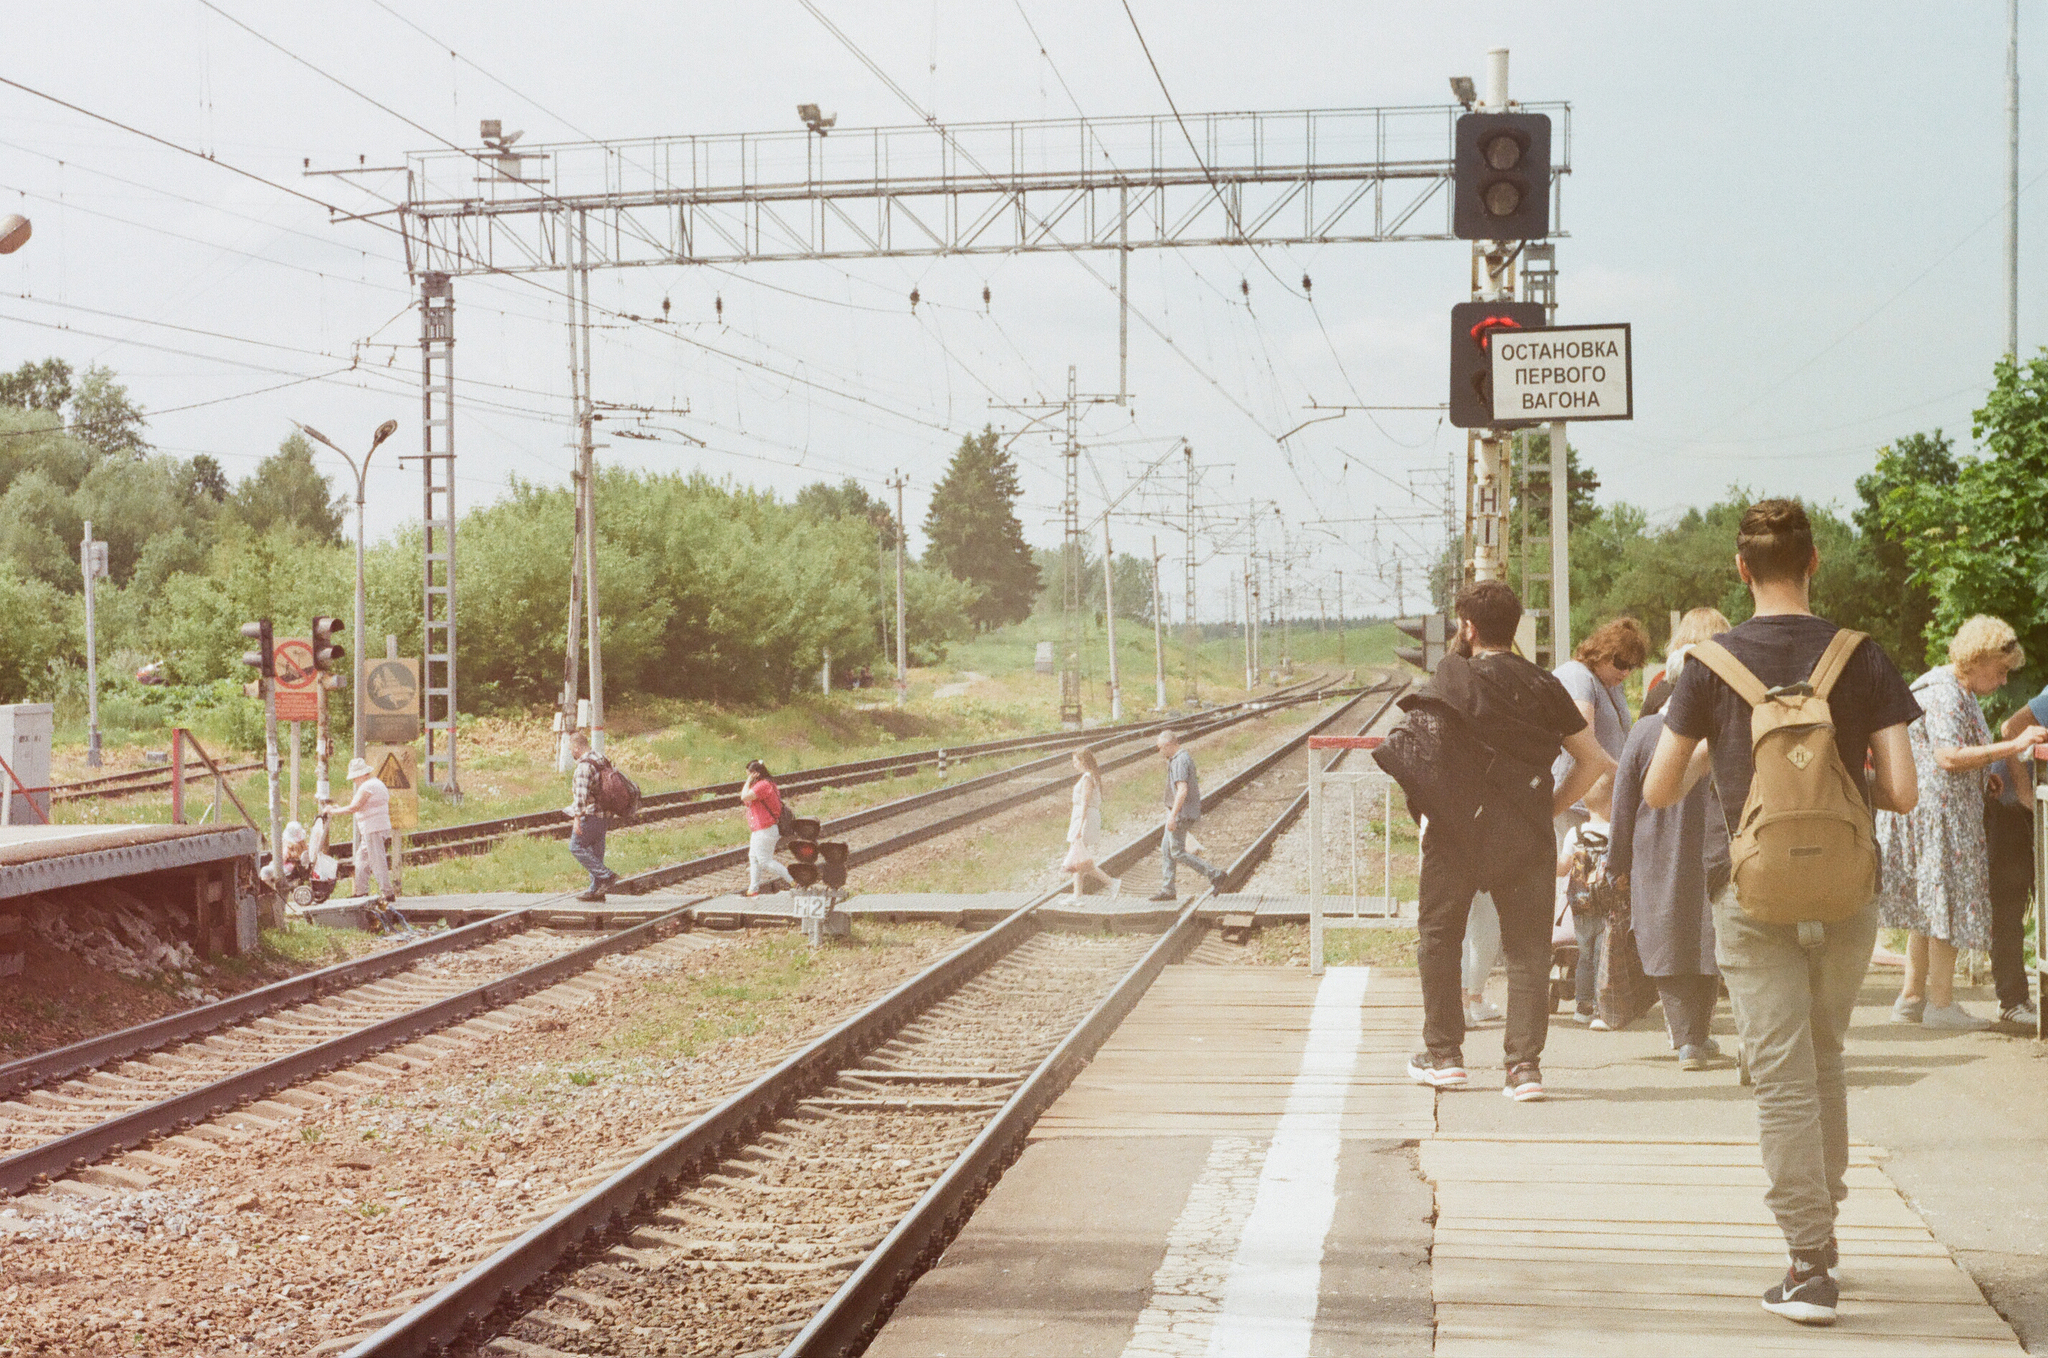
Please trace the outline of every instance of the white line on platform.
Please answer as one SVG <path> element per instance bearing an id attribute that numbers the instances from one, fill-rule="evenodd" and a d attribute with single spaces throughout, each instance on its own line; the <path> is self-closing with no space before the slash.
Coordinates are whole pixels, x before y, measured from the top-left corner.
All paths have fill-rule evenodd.
<path id="1" fill-rule="evenodd" d="M 1361 1043 L 1361 1004 L 1368 985 L 1370 968 L 1329 968 L 1318 987 L 1302 1064 L 1255 1182 L 1250 1171 L 1259 1159 L 1255 1143 L 1242 1138 L 1218 1138 L 1169 1237 L 1167 1253 L 1154 1277 L 1152 1301 L 1138 1319 L 1123 1358 L 1307 1358 L 1319 1299 L 1322 1255 L 1334 1213 L 1342 1114 Z"/>

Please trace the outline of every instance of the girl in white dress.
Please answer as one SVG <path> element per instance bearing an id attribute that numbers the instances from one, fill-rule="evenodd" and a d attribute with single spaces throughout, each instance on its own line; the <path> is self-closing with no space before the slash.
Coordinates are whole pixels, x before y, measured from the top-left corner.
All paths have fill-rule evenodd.
<path id="1" fill-rule="evenodd" d="M 1120 892 L 1121 882 L 1110 877 L 1096 865 L 1102 831 L 1102 783 L 1098 760 L 1091 749 L 1084 747 L 1073 752 L 1073 763 L 1080 776 L 1073 788 L 1067 852 L 1060 869 L 1073 877 L 1072 898 L 1077 900 L 1085 894 L 1088 881 L 1092 878 L 1108 888 L 1112 896 Z"/>

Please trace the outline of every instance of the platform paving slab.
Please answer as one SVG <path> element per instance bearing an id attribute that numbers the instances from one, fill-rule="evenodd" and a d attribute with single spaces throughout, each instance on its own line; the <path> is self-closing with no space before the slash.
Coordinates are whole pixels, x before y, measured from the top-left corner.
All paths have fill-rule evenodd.
<path id="1" fill-rule="evenodd" d="M 1334 992 L 1301 969 L 1170 966 L 1073 1085 L 1041 1118 L 1026 1149 L 935 1268 L 914 1286 L 868 1353 L 881 1356 L 1100 1354 L 1115 1358 L 1173 1358 L 1217 1352 L 1281 1358 L 1285 1355 L 1428 1354 L 1431 1323 L 1427 1268 L 1430 1198 L 1407 1143 L 1430 1128 L 1430 1095 L 1405 1082 L 1355 1078 L 1397 1041 L 1392 1017 L 1417 1001 L 1412 977 L 1332 973 Z"/>

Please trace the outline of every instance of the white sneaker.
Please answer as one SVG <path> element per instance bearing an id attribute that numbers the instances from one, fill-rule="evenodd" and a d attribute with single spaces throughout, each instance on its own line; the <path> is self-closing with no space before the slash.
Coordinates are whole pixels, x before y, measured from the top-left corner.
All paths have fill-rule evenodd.
<path id="1" fill-rule="evenodd" d="M 1483 998 L 1465 1003 L 1465 1020 L 1467 1027 L 1477 1027 L 1501 1017 L 1501 1010 Z"/>
<path id="2" fill-rule="evenodd" d="M 1923 1022 L 1927 1006 L 1924 998 L 1901 996 L 1892 1005 L 1891 1022 L 1903 1024 Z"/>
<path id="3" fill-rule="evenodd" d="M 1922 1021 L 1924 1027 L 1956 1031 L 1979 1031 L 1991 1027 L 1990 1021 L 1972 1014 L 1957 1004 L 1952 1002 L 1945 1006 L 1927 1005 Z"/>
<path id="4" fill-rule="evenodd" d="M 2032 1002 L 2028 1001 L 2004 1008 L 2001 1013 L 2001 1021 L 2010 1024 L 2019 1024 L 2030 1028 L 2039 1026 L 2040 1018 L 2038 1010 Z"/>

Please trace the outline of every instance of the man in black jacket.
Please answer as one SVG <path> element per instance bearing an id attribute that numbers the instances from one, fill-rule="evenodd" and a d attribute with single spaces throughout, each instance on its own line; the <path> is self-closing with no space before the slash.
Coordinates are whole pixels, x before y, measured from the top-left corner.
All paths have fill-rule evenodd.
<path id="1" fill-rule="evenodd" d="M 1505 1030 L 1506 1096 L 1522 1102 L 1544 1097 L 1539 1064 L 1549 1018 L 1548 983 L 1555 869 L 1550 818 L 1577 802 L 1594 781 L 1615 767 L 1563 686 L 1553 676 L 1511 650 L 1523 608 L 1513 591 L 1500 581 L 1480 581 L 1462 590 L 1455 601 L 1460 643 L 1423 689 L 1403 701 L 1404 710 L 1433 707 L 1443 715 L 1451 795 L 1424 798 L 1438 808 L 1424 826 L 1420 880 L 1418 963 L 1425 1007 L 1424 1048 L 1408 1063 L 1411 1079 L 1435 1088 L 1457 1088 L 1468 1083 L 1461 1052 L 1465 1029 L 1460 962 L 1467 915 L 1476 891 L 1489 890 L 1497 906 L 1510 981 Z M 1564 784 L 1553 787 L 1550 769 L 1561 747 L 1575 758 Z"/>

